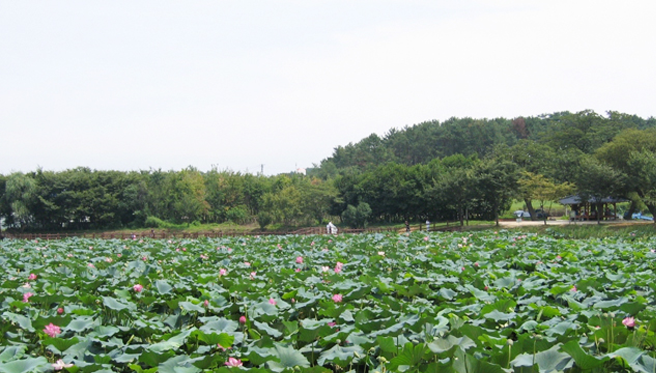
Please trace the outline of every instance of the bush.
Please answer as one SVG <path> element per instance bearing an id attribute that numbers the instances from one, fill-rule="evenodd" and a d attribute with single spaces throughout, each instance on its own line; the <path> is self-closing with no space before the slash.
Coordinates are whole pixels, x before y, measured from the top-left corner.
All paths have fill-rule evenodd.
<path id="1" fill-rule="evenodd" d="M 264 230 L 267 226 L 273 222 L 273 216 L 269 213 L 265 211 L 262 211 L 258 213 L 257 218 L 258 225 L 260 226 L 261 230 Z"/>
<path id="2" fill-rule="evenodd" d="M 170 229 L 175 227 L 175 225 L 158 218 L 154 216 L 148 216 L 145 221 L 144 226 L 150 228 L 157 228 Z"/>
<path id="3" fill-rule="evenodd" d="M 369 216 L 371 215 L 372 211 L 369 205 L 364 202 L 360 202 L 357 207 L 351 206 L 353 205 L 348 205 L 346 210 L 342 214 L 342 220 L 348 225 L 353 228 L 366 228 L 368 221 Z"/>
<path id="4" fill-rule="evenodd" d="M 247 222 L 249 215 L 245 208 L 241 207 L 234 207 L 229 209 L 226 213 L 226 218 L 231 221 L 237 224 L 242 224 Z"/>

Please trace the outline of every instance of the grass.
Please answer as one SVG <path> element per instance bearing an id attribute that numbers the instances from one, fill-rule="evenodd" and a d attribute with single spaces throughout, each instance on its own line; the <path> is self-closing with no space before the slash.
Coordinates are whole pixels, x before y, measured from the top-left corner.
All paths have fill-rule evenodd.
<path id="1" fill-rule="evenodd" d="M 625 222 L 627 223 L 592 225 L 566 225 L 546 226 L 542 225 L 536 226 L 527 226 L 508 229 L 512 230 L 551 236 L 556 238 L 577 239 L 590 239 L 594 238 L 599 239 L 615 237 L 622 237 L 630 240 L 651 237 L 656 237 L 656 227 L 653 223 L 633 222 Z"/>

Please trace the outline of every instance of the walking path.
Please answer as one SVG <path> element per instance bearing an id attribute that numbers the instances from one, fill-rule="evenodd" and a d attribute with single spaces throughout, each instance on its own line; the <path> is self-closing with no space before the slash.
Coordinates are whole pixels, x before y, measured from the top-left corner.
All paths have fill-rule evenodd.
<path id="1" fill-rule="evenodd" d="M 536 221 L 526 220 L 523 219 L 521 222 L 513 221 L 499 221 L 500 226 L 508 228 L 513 228 L 525 226 L 534 226 L 545 225 L 545 221 L 541 220 Z M 587 221 L 580 221 L 572 222 L 565 220 L 557 219 L 559 220 L 547 220 L 546 225 L 597 225 L 597 220 Z M 604 225 L 608 225 L 649 224 L 653 224 L 653 222 L 649 221 L 629 220 L 631 221 L 619 220 L 615 220 L 611 221 L 601 221 L 600 223 Z"/>

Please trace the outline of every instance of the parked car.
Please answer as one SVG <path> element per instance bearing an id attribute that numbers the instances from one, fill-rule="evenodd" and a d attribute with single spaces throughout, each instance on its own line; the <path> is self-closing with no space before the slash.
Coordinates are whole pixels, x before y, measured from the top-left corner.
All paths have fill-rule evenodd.
<path id="1" fill-rule="evenodd" d="M 535 212 L 538 219 L 545 219 L 549 217 L 550 216 L 547 212 L 542 209 L 536 209 Z"/>
<path id="2" fill-rule="evenodd" d="M 633 213 L 631 216 L 631 219 L 634 220 L 646 220 L 653 221 L 654 218 L 650 216 L 641 215 L 643 214 L 640 212 L 637 213 Z M 628 210 L 624 215 L 624 219 L 628 220 Z"/>
<path id="3" fill-rule="evenodd" d="M 513 215 L 517 218 L 529 218 L 531 217 L 529 212 L 528 211 L 518 210 L 514 212 L 513 211 Z"/>

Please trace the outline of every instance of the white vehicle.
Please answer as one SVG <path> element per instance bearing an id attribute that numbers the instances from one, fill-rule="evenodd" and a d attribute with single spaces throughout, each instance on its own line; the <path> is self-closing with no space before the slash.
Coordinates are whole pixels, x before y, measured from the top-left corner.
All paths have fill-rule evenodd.
<path id="1" fill-rule="evenodd" d="M 518 210 L 514 212 L 513 211 L 513 215 L 517 218 L 529 218 L 531 217 L 529 212 L 528 211 Z"/>

